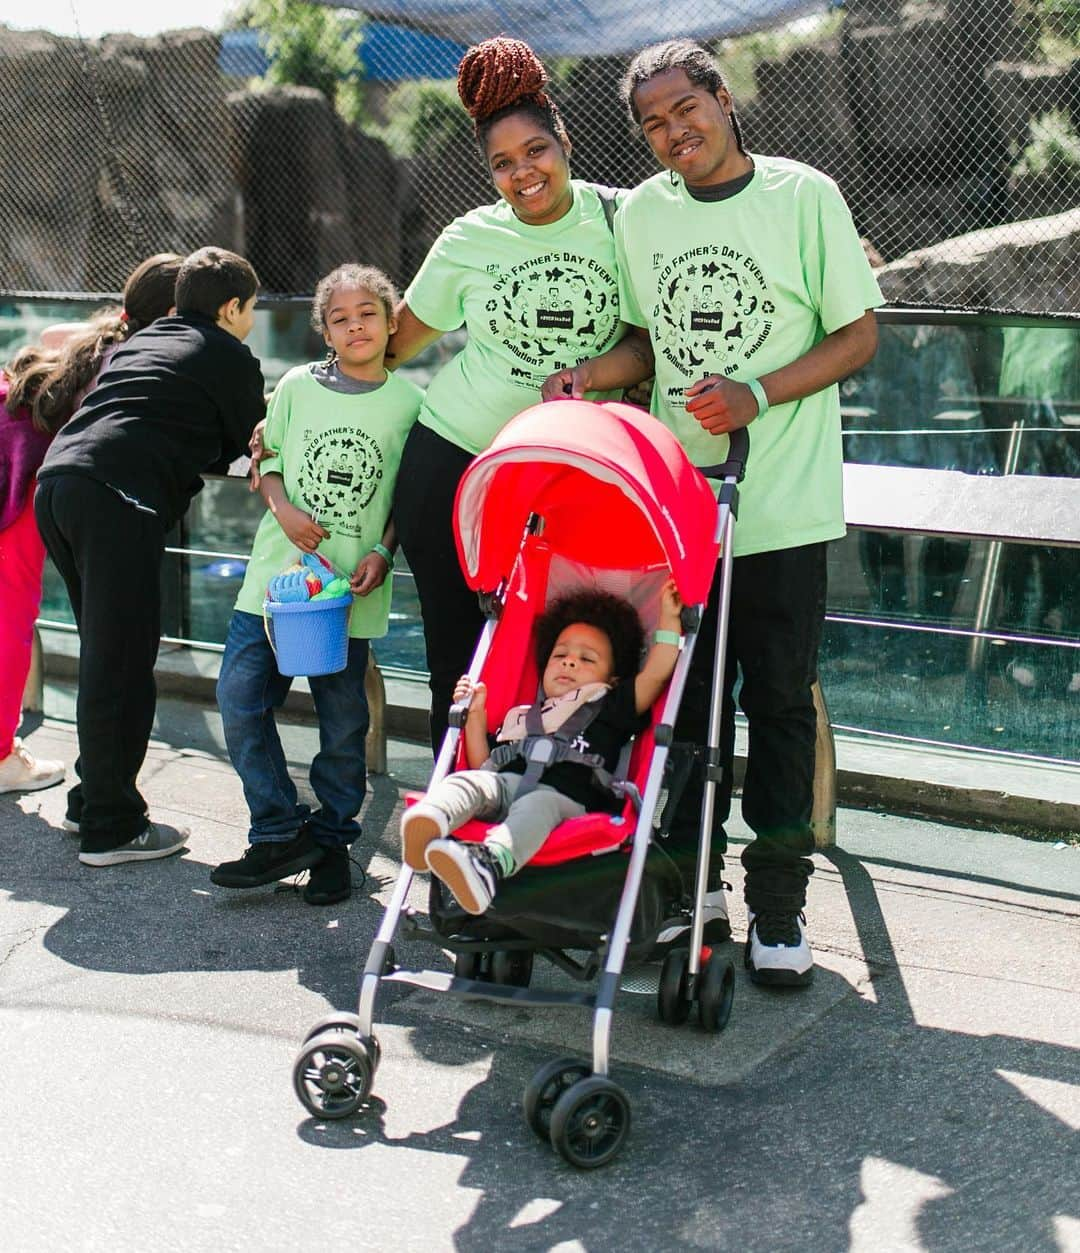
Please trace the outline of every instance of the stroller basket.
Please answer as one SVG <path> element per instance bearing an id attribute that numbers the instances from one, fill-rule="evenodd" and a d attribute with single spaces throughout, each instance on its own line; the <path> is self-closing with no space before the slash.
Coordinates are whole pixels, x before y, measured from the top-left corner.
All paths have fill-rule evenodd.
<path id="1" fill-rule="evenodd" d="M 589 814 L 562 824 L 521 872 L 501 882 L 492 906 L 481 916 L 465 914 L 437 880 L 432 883 L 427 924 L 404 909 L 414 871 L 403 865 L 363 971 L 358 1015 L 333 1015 L 311 1031 L 294 1065 L 294 1089 L 315 1117 L 344 1117 L 358 1109 L 369 1093 L 381 1052 L 372 1032 L 377 990 L 384 979 L 449 994 L 520 1004 L 581 1006 L 593 1011 L 592 1060 L 560 1058 L 541 1068 L 525 1092 L 528 1125 L 572 1164 L 586 1168 L 604 1165 L 620 1151 L 630 1127 L 629 1097 L 608 1076 L 611 1019 L 624 961 L 652 951 L 662 926 L 687 894 L 679 872 L 653 841 L 653 828 L 676 717 L 694 649 L 698 624 L 721 556 L 721 607 L 730 592 L 731 534 L 747 441 L 733 439 L 729 462 L 711 469 L 723 479 L 719 499 L 667 429 L 645 413 L 623 405 L 560 401 L 529 409 L 510 422 L 462 476 L 455 507 L 455 533 L 462 570 L 491 610 L 468 674 L 485 683 L 491 726 L 513 706 L 533 701 L 539 683 L 530 645 L 535 618 L 552 598 L 581 586 L 595 586 L 631 600 L 649 632 L 655 627 L 660 588 L 672 576 L 684 603 L 684 644 L 673 674 L 630 754 L 625 776 L 640 803 L 627 799 L 616 814 Z M 688 947 L 669 952 L 661 972 L 657 1006 L 665 1022 L 684 1022 L 694 1004 L 706 1030 L 722 1028 L 730 1011 L 734 974 L 730 960 L 702 948 L 702 908 L 708 869 L 708 840 L 701 840 Z M 396 969 L 391 942 L 403 918 L 407 929 L 455 952 L 454 972 Z M 595 991 L 529 988 L 534 955 L 540 954 L 580 981 L 596 980 Z M 460 721 L 452 715 L 431 782 L 466 763 Z M 453 832 L 458 839 L 483 839 L 487 827 L 475 821 Z M 706 782 L 702 830 L 711 829 L 714 784 Z M 726 611 L 717 632 L 717 657 L 726 648 Z M 718 676 L 714 675 L 714 706 L 719 699 Z"/>

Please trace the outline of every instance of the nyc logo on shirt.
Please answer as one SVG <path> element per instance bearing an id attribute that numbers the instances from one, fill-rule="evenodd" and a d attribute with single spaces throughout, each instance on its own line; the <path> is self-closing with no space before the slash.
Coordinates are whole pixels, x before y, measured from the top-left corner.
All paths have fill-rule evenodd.
<path id="1" fill-rule="evenodd" d="M 378 444 L 370 435 L 353 427 L 339 427 L 310 436 L 305 432 L 306 443 L 298 481 L 299 496 L 307 508 L 329 532 L 357 536 L 362 534 L 360 515 L 370 502 L 383 478 L 383 456 Z"/>
<path id="2" fill-rule="evenodd" d="M 535 389 L 549 373 L 575 365 L 607 347 L 619 323 L 617 283 L 613 274 L 598 261 L 566 251 L 547 253 L 496 275 L 485 305 L 489 331 L 521 363 L 510 370 L 511 380 L 524 388 Z"/>
<path id="3" fill-rule="evenodd" d="M 725 245 L 703 245 L 678 255 L 660 269 L 656 277 L 656 302 L 652 310 L 651 333 L 658 352 L 689 381 L 708 373 L 732 375 L 762 347 L 772 330 L 775 305 L 760 267 L 752 257 Z"/>

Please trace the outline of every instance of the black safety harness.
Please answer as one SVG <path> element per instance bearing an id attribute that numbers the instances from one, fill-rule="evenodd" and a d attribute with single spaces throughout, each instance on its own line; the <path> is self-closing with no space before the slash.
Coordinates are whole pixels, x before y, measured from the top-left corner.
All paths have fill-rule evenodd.
<path id="1" fill-rule="evenodd" d="M 542 719 L 542 700 L 533 703 L 525 712 L 525 734 L 523 738 L 500 743 L 492 751 L 482 768 L 499 772 L 520 758 L 526 762 L 521 782 L 514 797 L 519 799 L 536 788 L 546 770 L 563 762 L 590 768 L 594 784 L 621 799 L 630 797 L 637 812 L 641 806 L 641 795 L 635 784 L 620 778 L 606 769 L 602 755 L 586 751 L 584 733 L 599 714 L 603 699 L 582 702 L 554 732 L 545 730 Z"/>

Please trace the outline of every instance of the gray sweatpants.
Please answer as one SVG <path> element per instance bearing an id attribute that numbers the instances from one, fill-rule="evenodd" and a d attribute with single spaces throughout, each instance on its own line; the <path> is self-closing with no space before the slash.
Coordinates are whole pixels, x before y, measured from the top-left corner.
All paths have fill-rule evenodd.
<path id="1" fill-rule="evenodd" d="M 478 769 L 452 773 L 435 785 L 423 799 L 446 814 L 451 832 L 473 818 L 495 823 L 485 840 L 509 850 L 516 871 L 534 856 L 554 828 L 565 820 L 585 814 L 586 807 L 542 783 L 518 800 L 514 798 L 523 778 L 521 774 Z"/>

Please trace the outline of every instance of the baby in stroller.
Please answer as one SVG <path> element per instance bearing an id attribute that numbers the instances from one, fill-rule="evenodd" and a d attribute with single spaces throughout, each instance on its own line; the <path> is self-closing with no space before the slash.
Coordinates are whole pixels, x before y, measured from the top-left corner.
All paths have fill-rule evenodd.
<path id="1" fill-rule="evenodd" d="M 622 748 L 648 723 L 648 713 L 672 676 L 679 655 L 682 601 L 672 578 L 662 589 L 658 627 L 644 664 L 639 669 L 644 633 L 638 613 L 627 600 L 592 588 L 567 594 L 552 602 L 537 620 L 533 639 L 541 691 L 534 704 L 511 707 L 493 739 L 489 734 L 485 684 L 461 677 L 454 692 L 455 703 L 467 706 L 464 733 L 467 769 L 446 776 L 402 816 L 403 861 L 414 869 L 428 869 L 442 881 L 467 913 L 481 915 L 491 906 L 498 881 L 519 871 L 537 852 L 553 829 L 565 820 L 590 812 L 616 812 L 624 803 L 613 777 Z M 494 823 L 482 843 L 455 840 L 451 833 L 475 817 Z"/>

